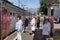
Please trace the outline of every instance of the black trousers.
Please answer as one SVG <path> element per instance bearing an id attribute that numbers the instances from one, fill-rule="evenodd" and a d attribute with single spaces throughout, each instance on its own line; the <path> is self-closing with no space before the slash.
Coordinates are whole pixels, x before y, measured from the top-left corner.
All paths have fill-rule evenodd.
<path id="1" fill-rule="evenodd" d="M 50 37 L 53 37 L 53 33 L 52 29 L 54 28 L 51 27 L 50 33 Z"/>
<path id="2" fill-rule="evenodd" d="M 24 27 L 24 32 L 26 32 L 26 28 L 27 26 Z"/>
<path id="3" fill-rule="evenodd" d="M 50 36 L 47 35 L 43 35 L 43 40 L 45 40 Z"/>
<path id="4" fill-rule="evenodd" d="M 38 30 L 40 26 L 38 22 L 37 25 Z"/>

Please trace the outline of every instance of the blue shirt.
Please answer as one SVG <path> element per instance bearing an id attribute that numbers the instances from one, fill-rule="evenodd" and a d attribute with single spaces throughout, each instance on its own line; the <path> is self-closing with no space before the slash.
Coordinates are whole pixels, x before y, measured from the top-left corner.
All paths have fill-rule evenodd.
<path id="1" fill-rule="evenodd" d="M 50 23 L 46 23 L 43 25 L 42 34 L 43 35 L 50 35 Z"/>
<path id="2" fill-rule="evenodd" d="M 18 20 L 20 21 L 16 22 L 16 27 L 15 28 L 18 32 L 22 32 L 22 20 Z"/>

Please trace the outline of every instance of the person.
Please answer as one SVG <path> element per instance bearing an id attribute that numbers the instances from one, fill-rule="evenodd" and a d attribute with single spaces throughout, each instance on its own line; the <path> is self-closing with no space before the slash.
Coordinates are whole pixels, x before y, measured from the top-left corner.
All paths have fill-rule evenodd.
<path id="1" fill-rule="evenodd" d="M 24 33 L 28 30 L 26 30 L 28 27 L 29 21 L 27 17 L 26 18 L 26 19 L 24 23 Z"/>
<path id="2" fill-rule="evenodd" d="M 42 15 L 41 14 L 40 23 L 41 28 L 43 25 L 44 20 L 44 16 Z"/>
<path id="3" fill-rule="evenodd" d="M 37 22 L 37 27 L 39 30 L 40 24 L 40 18 L 38 16 L 37 19 L 38 17 Z"/>
<path id="4" fill-rule="evenodd" d="M 45 18 L 42 30 L 43 39 L 46 40 L 50 35 L 50 24 L 49 19 L 50 18 L 46 17 Z"/>
<path id="5" fill-rule="evenodd" d="M 51 18 L 49 18 L 50 24 L 51 25 L 50 36 L 53 37 L 53 35 L 54 23 L 53 21 L 55 21 Z"/>
<path id="6" fill-rule="evenodd" d="M 31 27 L 31 29 L 32 33 L 29 34 L 33 34 L 31 35 L 34 36 L 35 30 L 36 21 L 35 20 L 35 16 L 32 16 L 32 19 L 30 23 Z"/>
<path id="7" fill-rule="evenodd" d="M 22 40 L 21 34 L 22 32 L 22 25 L 23 25 L 22 21 L 21 16 L 17 16 L 17 20 L 18 20 L 16 23 L 16 27 L 15 28 L 17 32 L 17 40 Z"/>
<path id="8" fill-rule="evenodd" d="M 55 16 L 51 16 L 51 18 L 54 22 L 55 19 Z"/>

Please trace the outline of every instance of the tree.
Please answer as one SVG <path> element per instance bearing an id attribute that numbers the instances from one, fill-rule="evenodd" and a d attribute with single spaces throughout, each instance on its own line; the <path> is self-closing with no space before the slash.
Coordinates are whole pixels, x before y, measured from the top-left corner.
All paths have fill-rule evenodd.
<path id="1" fill-rule="evenodd" d="M 45 1 L 41 0 L 40 3 L 39 13 L 40 12 L 44 12 L 45 15 L 46 12 L 45 11 L 47 10 L 47 6 L 46 3 L 43 2 Z"/>
<path id="2" fill-rule="evenodd" d="M 39 12 L 44 12 L 44 14 L 47 14 L 47 7 L 48 7 L 55 3 L 58 3 L 58 0 L 40 0 L 40 5 Z"/>
<path id="3" fill-rule="evenodd" d="M 50 5 L 51 3 L 51 5 L 55 3 L 58 3 L 58 0 L 43 0 L 46 5 Z"/>

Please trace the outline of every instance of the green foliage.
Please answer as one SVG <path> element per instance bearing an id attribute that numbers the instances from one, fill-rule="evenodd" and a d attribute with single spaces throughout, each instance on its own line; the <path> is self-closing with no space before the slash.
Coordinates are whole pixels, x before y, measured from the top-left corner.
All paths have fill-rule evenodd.
<path id="1" fill-rule="evenodd" d="M 57 3 L 59 1 L 57 0 L 40 0 L 40 5 L 39 12 L 40 12 L 44 11 L 47 7 L 47 6 L 51 4 L 52 6 L 53 3 Z"/>
<path id="2" fill-rule="evenodd" d="M 41 12 L 45 10 L 47 6 L 45 2 L 43 1 L 45 0 L 41 0 L 40 4 L 40 8 L 39 11 Z"/>

